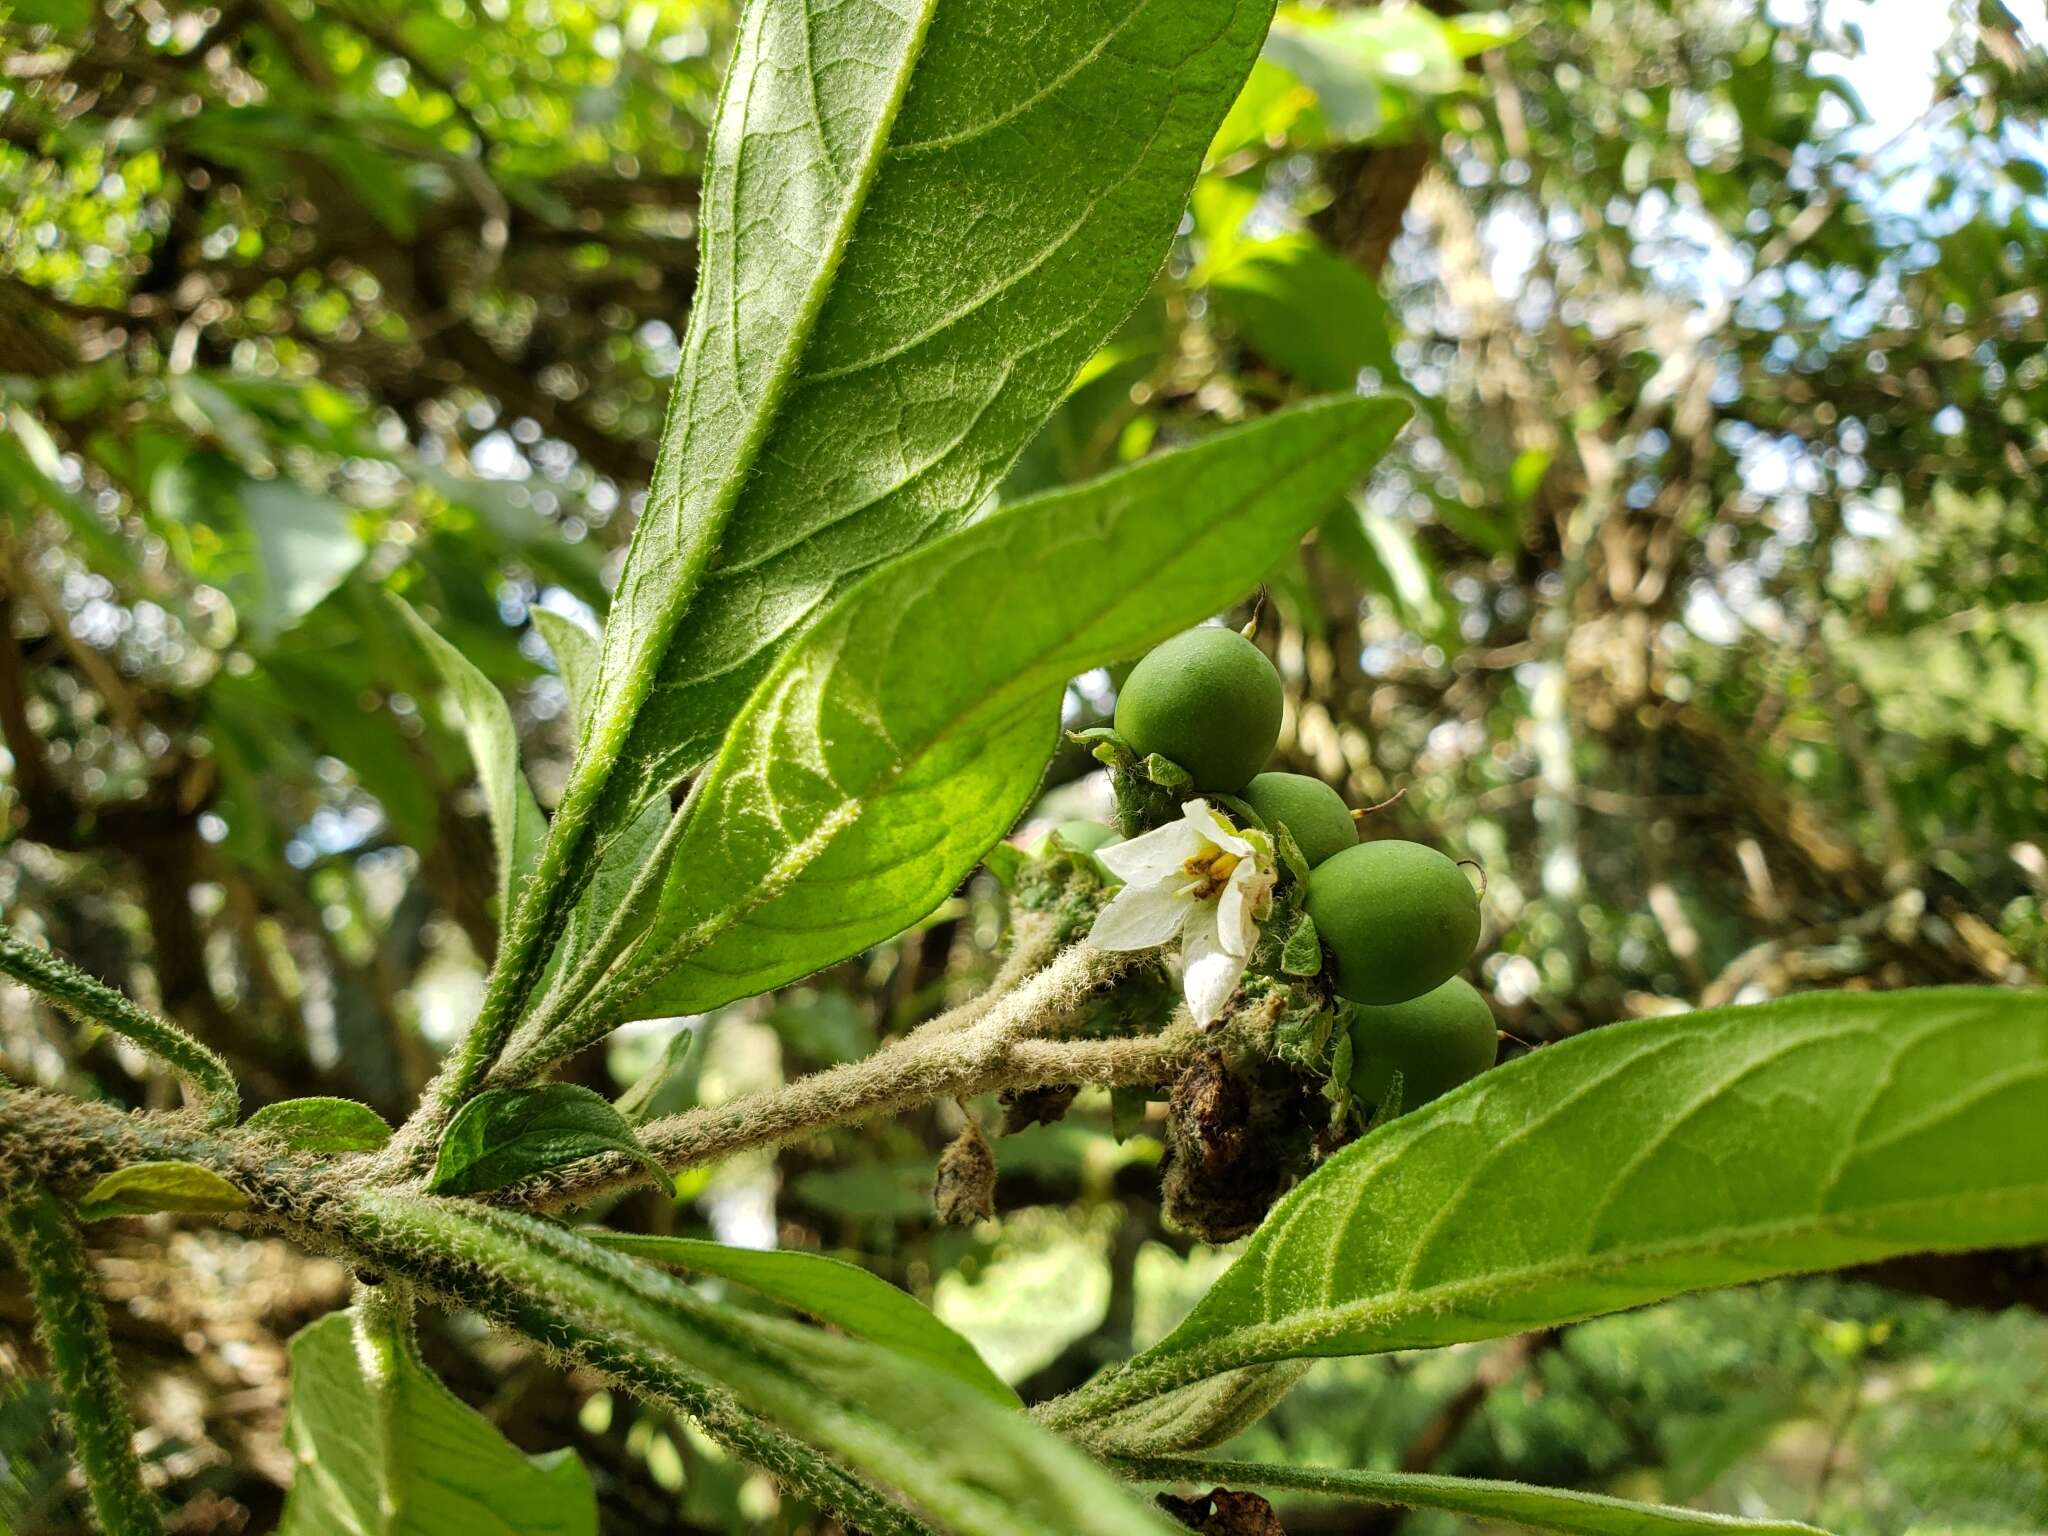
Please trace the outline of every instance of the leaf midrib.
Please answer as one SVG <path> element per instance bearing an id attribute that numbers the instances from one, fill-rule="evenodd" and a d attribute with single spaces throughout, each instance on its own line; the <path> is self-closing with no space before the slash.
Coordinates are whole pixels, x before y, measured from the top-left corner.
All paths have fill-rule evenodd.
<path id="1" fill-rule="evenodd" d="M 1148 1397 L 1226 1369 L 1293 1357 L 1255 1353 L 1265 1340 L 1286 1341 L 1290 1347 L 1327 1341 L 1359 1326 L 1421 1313 L 1448 1313 L 1461 1301 L 1541 1281 L 1596 1281 L 1645 1263 L 1709 1255 L 1753 1241 L 1782 1237 L 1855 1236 L 1859 1227 L 1907 1214 L 1977 1212 L 2007 1204 L 2048 1203 L 2048 1180 L 1961 1197 L 1947 1194 L 1867 1206 L 1833 1216 L 1812 1215 L 1722 1228 L 1686 1238 L 1638 1245 L 1602 1256 L 1577 1255 L 1565 1260 L 1488 1271 L 1486 1275 L 1423 1288 L 1381 1293 L 1337 1307 L 1323 1306 L 1293 1310 L 1286 1319 L 1267 1318 L 1224 1332 L 1202 1343 L 1159 1356 L 1152 1368 L 1173 1372 L 1175 1379 L 1149 1386 Z M 1937 1240 L 1928 1245 L 1927 1252 L 1959 1251 L 1970 1244 L 1945 1246 Z M 1552 1321 L 1570 1321 L 1598 1314 L 1589 1312 L 1553 1317 Z M 1355 1353 L 1376 1353 L 1406 1345 L 1364 1347 Z M 1507 1321 L 1500 1333 L 1535 1325 Z M 1236 1352 L 1248 1341 L 1257 1341 L 1251 1354 Z M 1212 1357 L 1227 1356 L 1226 1364 L 1209 1363 Z M 1658 1294 L 1683 1294 L 1683 1288 Z"/>

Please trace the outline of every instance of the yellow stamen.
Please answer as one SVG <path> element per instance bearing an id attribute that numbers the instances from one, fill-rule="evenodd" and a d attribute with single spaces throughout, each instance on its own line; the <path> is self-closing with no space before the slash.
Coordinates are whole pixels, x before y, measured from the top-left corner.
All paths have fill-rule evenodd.
<path id="1" fill-rule="evenodd" d="M 1184 872 L 1198 881 L 1190 893 L 1196 900 L 1209 900 L 1217 897 L 1227 884 L 1232 873 L 1241 862 L 1241 858 L 1212 845 L 1205 845 L 1204 850 L 1184 861 Z"/>

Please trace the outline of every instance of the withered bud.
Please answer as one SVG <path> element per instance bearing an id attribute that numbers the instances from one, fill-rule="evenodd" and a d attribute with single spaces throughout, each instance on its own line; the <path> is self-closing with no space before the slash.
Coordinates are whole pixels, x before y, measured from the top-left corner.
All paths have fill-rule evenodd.
<path id="1" fill-rule="evenodd" d="M 1162 1494 L 1155 1501 L 1166 1513 L 1202 1536 L 1287 1536 L 1272 1505 L 1261 1496 L 1217 1487 L 1206 1495 L 1184 1498 Z"/>
<path id="2" fill-rule="evenodd" d="M 942 1223 L 967 1226 L 994 1216 L 996 1166 L 991 1147 L 979 1127 L 972 1119 L 942 1153 L 937 1165 L 934 1193 L 935 1213 Z"/>

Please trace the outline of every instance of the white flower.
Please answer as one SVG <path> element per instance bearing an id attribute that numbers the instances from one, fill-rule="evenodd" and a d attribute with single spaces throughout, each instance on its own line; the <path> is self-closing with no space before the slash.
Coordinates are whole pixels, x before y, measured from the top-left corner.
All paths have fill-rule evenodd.
<path id="1" fill-rule="evenodd" d="M 1088 940 L 1100 950 L 1143 951 L 1181 937 L 1184 994 L 1193 1017 L 1205 1030 L 1217 1025 L 1246 968 L 1275 879 L 1270 842 L 1256 831 L 1241 832 L 1200 798 L 1185 803 L 1182 819 L 1130 840 L 1105 847 L 1095 856 L 1125 884 L 1095 920 Z"/>

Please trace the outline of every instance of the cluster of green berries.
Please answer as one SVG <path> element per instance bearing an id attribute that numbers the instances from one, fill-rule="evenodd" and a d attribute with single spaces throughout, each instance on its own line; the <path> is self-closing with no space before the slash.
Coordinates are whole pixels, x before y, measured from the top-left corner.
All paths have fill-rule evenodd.
<path id="1" fill-rule="evenodd" d="M 1157 754 L 1188 770 L 1197 791 L 1236 797 L 1271 828 L 1284 824 L 1311 869 L 1304 906 L 1324 947 L 1334 991 L 1354 1005 L 1352 1088 L 1362 1102 L 1381 1105 L 1399 1073 L 1403 1108 L 1416 1108 L 1492 1066 L 1497 1048 L 1496 1025 L 1485 999 L 1457 973 L 1472 959 L 1481 929 L 1480 898 L 1467 874 L 1443 853 L 1414 842 L 1388 839 L 1360 842 L 1355 818 L 1335 789 L 1312 776 L 1261 771 L 1277 743 L 1283 708 L 1282 682 L 1269 659 L 1249 640 L 1229 629 L 1202 626 L 1166 640 L 1135 665 L 1118 696 L 1114 728 L 1137 755 Z"/>

